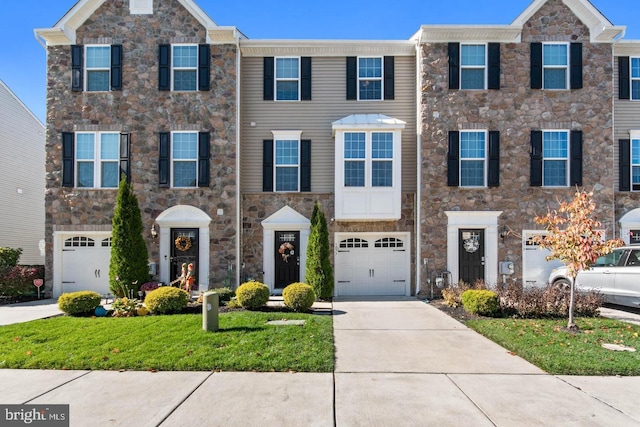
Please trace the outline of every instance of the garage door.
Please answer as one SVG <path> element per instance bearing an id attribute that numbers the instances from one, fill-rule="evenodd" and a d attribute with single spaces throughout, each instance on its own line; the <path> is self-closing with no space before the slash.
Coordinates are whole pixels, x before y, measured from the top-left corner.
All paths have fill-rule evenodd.
<path id="1" fill-rule="evenodd" d="M 551 253 L 548 249 L 544 249 L 538 246 L 533 238 L 537 235 L 544 234 L 543 232 L 527 231 L 523 231 L 523 282 L 525 286 L 534 287 L 542 287 L 546 286 L 549 276 L 554 268 L 564 265 L 560 260 L 553 260 L 547 261 L 546 259 Z"/>
<path id="2" fill-rule="evenodd" d="M 341 296 L 404 296 L 410 294 L 410 254 L 408 238 L 406 234 L 399 235 L 379 234 L 374 235 L 353 233 L 336 235 L 335 269 L 336 273 L 336 295 Z"/>
<path id="3" fill-rule="evenodd" d="M 95 291 L 101 294 L 105 294 L 109 292 L 109 268 L 111 244 L 111 238 L 93 238 L 82 236 L 70 237 L 64 241 L 62 252 L 62 293 L 73 292 L 87 290 Z"/>

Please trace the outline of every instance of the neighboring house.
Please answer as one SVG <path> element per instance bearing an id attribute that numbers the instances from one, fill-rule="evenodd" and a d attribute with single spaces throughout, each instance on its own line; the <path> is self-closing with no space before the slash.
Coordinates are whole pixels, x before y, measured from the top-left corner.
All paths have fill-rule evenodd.
<path id="1" fill-rule="evenodd" d="M 44 237 L 45 210 L 44 206 L 45 192 L 44 170 L 45 152 L 45 127 L 37 118 L 0 79 L 0 183 L 0 219 L 0 247 L 21 248 L 23 251 L 18 263 L 25 265 L 45 265 Z"/>
<path id="2" fill-rule="evenodd" d="M 533 243 L 533 236 L 544 232 L 533 218 L 580 188 L 593 190 L 599 217 L 609 237 L 617 236 L 617 219 L 637 207 L 637 198 L 618 182 L 640 185 L 634 174 L 634 136 L 640 149 L 640 124 L 633 118 L 635 85 L 640 99 L 639 44 L 620 42 L 625 28 L 612 25 L 588 0 L 535 0 L 511 25 L 425 25 L 408 41 L 249 40 L 233 27 L 219 27 L 191 0 L 81 0 L 53 28 L 36 30 L 48 51 L 47 218 L 47 282 L 54 294 L 86 288 L 107 293 L 112 216 L 120 173 L 129 178 L 140 203 L 150 260 L 161 282 L 174 280 L 182 262 L 194 262 L 199 288 L 238 284 L 250 277 L 265 282 L 275 294 L 291 282 L 304 281 L 311 212 L 319 201 L 328 220 L 335 278 L 335 295 L 413 295 L 438 275 L 457 281 L 499 283 L 509 275 L 529 285 L 543 285 L 553 265 Z M 613 96 L 618 80 L 627 82 L 631 99 L 615 101 L 615 137 Z M 618 73 L 616 57 L 628 57 L 628 76 Z M 639 214 L 636 223 L 626 221 L 627 228 L 640 231 Z M 618 143 L 629 158 L 618 155 Z M 622 179 L 613 164 L 621 164 Z"/>

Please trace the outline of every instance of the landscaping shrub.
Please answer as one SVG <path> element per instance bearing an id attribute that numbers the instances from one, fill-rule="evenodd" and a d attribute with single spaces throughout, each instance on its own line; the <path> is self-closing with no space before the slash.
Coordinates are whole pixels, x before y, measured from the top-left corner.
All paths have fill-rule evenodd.
<path id="1" fill-rule="evenodd" d="M 78 291 L 80 292 L 64 293 L 58 298 L 58 305 L 61 311 L 73 316 L 80 315 L 92 314 L 100 304 L 101 300 L 101 295 L 93 291 Z"/>
<path id="2" fill-rule="evenodd" d="M 486 316 L 493 316 L 500 311 L 500 307 L 498 295 L 494 292 L 489 290 L 479 290 L 471 289 L 462 293 L 461 299 L 465 310 L 471 313 Z"/>
<path id="3" fill-rule="evenodd" d="M 44 266 L 13 266 L 2 270 L 0 270 L 0 296 L 11 297 L 17 297 L 34 294 L 38 291 L 33 284 L 33 280 L 35 279 L 44 277 Z"/>
<path id="4" fill-rule="evenodd" d="M 112 316 L 115 317 L 131 317 L 135 316 L 138 308 L 140 304 L 137 299 L 132 299 L 125 297 L 121 298 L 118 298 L 113 302 L 112 307 L 113 311 Z"/>
<path id="5" fill-rule="evenodd" d="M 220 305 L 223 305 L 223 302 L 227 302 L 231 300 L 235 295 L 235 291 L 230 288 L 226 287 L 221 287 L 223 288 L 218 288 L 210 289 L 210 291 L 215 292 L 218 294 L 219 302 Z"/>
<path id="6" fill-rule="evenodd" d="M 282 295 L 283 297 L 285 306 L 296 312 L 305 312 L 309 310 L 315 301 L 316 295 L 312 287 L 303 283 L 293 283 L 284 288 Z"/>
<path id="7" fill-rule="evenodd" d="M 464 292 L 470 289 L 477 289 L 475 290 L 487 289 L 484 281 L 478 280 L 472 285 L 465 282 L 461 281 L 457 284 L 450 284 L 442 289 L 441 293 L 446 304 L 451 307 L 459 307 L 462 303 L 462 299 L 461 297 Z"/>
<path id="8" fill-rule="evenodd" d="M 17 266 L 18 262 L 23 250 L 20 248 L 15 249 L 6 247 L 0 247 L 0 271 L 9 268 Z"/>
<path id="9" fill-rule="evenodd" d="M 151 311 L 158 314 L 177 313 L 187 307 L 189 299 L 189 294 L 185 291 L 181 289 L 169 286 L 164 286 L 147 293 L 144 302 L 145 306 Z"/>
<path id="10" fill-rule="evenodd" d="M 239 304 L 245 309 L 254 310 L 263 306 L 269 301 L 269 289 L 265 284 L 255 281 L 250 281 L 244 283 L 237 288 L 236 293 L 236 297 Z"/>

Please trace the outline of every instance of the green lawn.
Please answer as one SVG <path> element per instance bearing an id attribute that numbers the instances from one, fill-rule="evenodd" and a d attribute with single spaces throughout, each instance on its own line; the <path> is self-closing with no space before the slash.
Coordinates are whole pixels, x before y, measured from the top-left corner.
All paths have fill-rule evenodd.
<path id="1" fill-rule="evenodd" d="M 551 374 L 558 375 L 613 375 L 636 376 L 640 375 L 640 326 L 603 318 L 576 318 L 575 323 L 581 328 L 581 333 L 573 334 L 565 332 L 562 328 L 566 326 L 567 319 L 550 320 L 532 319 L 487 319 L 467 321 L 467 325 L 502 346 Z M 617 344 L 638 349 L 634 352 L 608 350 L 602 347 L 603 343 Z"/>
<path id="2" fill-rule="evenodd" d="M 60 317 L 0 327 L 0 368 L 120 370 L 188 370 L 333 372 L 334 363 L 332 316 L 277 312 L 260 312 L 240 311 L 219 314 L 219 332 L 206 332 L 202 330 L 202 315 L 193 314 L 123 318 L 88 318 Z M 306 320 L 305 326 L 267 326 L 267 320 L 301 319 Z"/>

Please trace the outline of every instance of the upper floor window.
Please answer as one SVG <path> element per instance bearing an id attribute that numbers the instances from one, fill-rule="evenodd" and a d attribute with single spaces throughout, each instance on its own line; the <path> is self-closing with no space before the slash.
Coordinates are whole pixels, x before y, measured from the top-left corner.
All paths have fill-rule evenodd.
<path id="1" fill-rule="evenodd" d="M 359 99 L 362 100 L 381 100 L 383 92 L 383 74 L 382 57 L 360 57 L 358 60 L 358 77 Z"/>
<path id="2" fill-rule="evenodd" d="M 344 187 L 393 187 L 393 132 L 344 132 Z"/>
<path id="3" fill-rule="evenodd" d="M 486 45 L 480 44 L 467 45 L 463 44 L 460 48 L 460 89 L 485 89 L 486 73 L 486 67 L 487 63 L 486 58 Z"/>
<path id="4" fill-rule="evenodd" d="M 172 45 L 173 53 L 172 58 L 173 90 L 178 91 L 193 91 L 197 90 L 198 64 L 198 54 L 196 45 Z"/>
<path id="5" fill-rule="evenodd" d="M 640 190 L 640 139 L 631 139 L 631 175 L 632 185 L 631 189 L 634 191 Z"/>
<path id="6" fill-rule="evenodd" d="M 542 151 L 543 157 L 543 186 L 568 186 L 569 156 L 568 131 L 543 131 L 543 147 Z"/>
<path id="7" fill-rule="evenodd" d="M 298 191 L 299 187 L 299 177 L 300 145 L 299 139 L 275 139 L 275 191 Z"/>
<path id="8" fill-rule="evenodd" d="M 77 133 L 76 138 L 76 164 L 77 176 L 76 187 L 81 188 L 113 188 L 118 187 L 120 167 L 119 165 L 120 141 L 120 133 Z"/>
<path id="9" fill-rule="evenodd" d="M 487 185 L 485 179 L 486 175 L 485 171 L 486 167 L 486 131 L 460 131 L 460 186 L 467 187 L 482 187 Z"/>
<path id="10" fill-rule="evenodd" d="M 543 44 L 543 89 L 567 89 L 568 85 L 569 70 L 569 59 L 568 44 Z"/>
<path id="11" fill-rule="evenodd" d="M 276 96 L 276 100 L 280 100 L 295 101 L 299 100 L 300 84 L 300 62 L 299 58 L 275 58 L 275 74 Z"/>
<path id="12" fill-rule="evenodd" d="M 640 100 L 640 58 L 631 58 L 631 99 L 636 100 Z"/>
<path id="13" fill-rule="evenodd" d="M 198 147 L 198 132 L 172 132 L 172 165 L 173 187 L 195 187 L 197 183 Z"/>
<path id="14" fill-rule="evenodd" d="M 108 44 L 104 46 L 86 46 L 86 66 L 85 70 L 86 76 L 85 78 L 87 91 L 109 91 L 110 87 L 111 55 L 111 48 Z"/>

